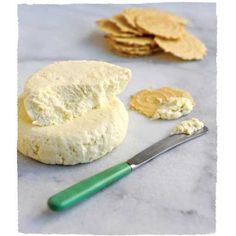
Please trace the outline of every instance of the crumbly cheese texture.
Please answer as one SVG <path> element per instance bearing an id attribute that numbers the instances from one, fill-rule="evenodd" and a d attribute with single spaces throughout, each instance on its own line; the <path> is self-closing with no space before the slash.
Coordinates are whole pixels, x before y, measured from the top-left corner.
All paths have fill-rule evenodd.
<path id="1" fill-rule="evenodd" d="M 130 108 L 137 111 L 142 114 L 152 119 L 163 119 L 167 120 L 176 119 L 189 113 L 193 110 L 195 103 L 193 99 L 189 93 L 183 90 L 175 88 L 167 87 L 161 87 L 163 88 L 153 90 L 149 89 L 140 91 L 131 97 L 130 104 Z"/>
<path id="2" fill-rule="evenodd" d="M 203 128 L 204 127 L 204 123 L 198 119 L 197 118 L 193 118 L 188 120 L 183 121 L 176 126 L 172 132 L 172 134 L 185 134 L 190 135 L 199 130 Z"/>
<path id="3" fill-rule="evenodd" d="M 193 109 L 193 105 L 194 106 L 192 102 L 189 98 L 183 97 L 170 97 L 168 101 L 158 106 L 152 118 L 155 119 L 163 119 L 168 120 L 177 119 L 182 116 L 189 114 Z"/>
<path id="4" fill-rule="evenodd" d="M 98 61 L 61 61 L 49 65 L 43 68 L 29 77 L 24 87 L 23 100 L 26 112 L 34 125 L 43 126 L 55 125 L 64 123 L 84 114 L 89 110 L 106 104 L 110 99 L 113 96 L 120 93 L 126 86 L 131 77 L 131 72 L 129 69 L 104 62 Z"/>
<path id="5" fill-rule="evenodd" d="M 22 97 L 19 97 L 18 102 L 18 150 L 25 155 L 41 162 L 48 164 L 52 164 L 73 165 L 79 163 L 84 163 L 93 161 L 103 156 L 121 143 L 125 137 L 127 131 L 128 121 L 128 114 L 122 102 L 114 96 L 106 106 L 91 110 L 82 116 L 74 119 L 69 122 L 55 126 L 46 126 L 42 127 L 33 125 L 25 110 Z"/>

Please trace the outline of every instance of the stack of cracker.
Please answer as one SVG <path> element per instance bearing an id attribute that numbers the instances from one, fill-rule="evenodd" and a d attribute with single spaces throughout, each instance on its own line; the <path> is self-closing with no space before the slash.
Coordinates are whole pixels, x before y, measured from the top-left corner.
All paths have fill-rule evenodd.
<path id="1" fill-rule="evenodd" d="M 164 51 L 184 60 L 202 60 L 206 53 L 206 47 L 200 40 L 185 30 L 185 28 L 188 22 L 185 18 L 166 12 L 157 9 L 143 8 L 129 8 L 116 15 L 109 18 L 97 20 L 97 25 L 102 31 L 106 33 L 105 38 L 108 44 L 113 51 L 124 56 L 141 56 L 150 55 L 160 51 Z"/>

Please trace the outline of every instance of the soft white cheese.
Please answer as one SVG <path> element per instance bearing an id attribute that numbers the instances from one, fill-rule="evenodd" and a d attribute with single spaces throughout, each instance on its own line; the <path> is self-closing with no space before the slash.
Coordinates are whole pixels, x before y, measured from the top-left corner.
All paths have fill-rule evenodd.
<path id="1" fill-rule="evenodd" d="M 55 125 L 63 123 L 71 120 L 86 113 L 87 111 L 104 105 L 109 102 L 112 96 L 120 93 L 126 86 L 131 77 L 131 70 L 108 63 L 99 61 L 61 61 L 49 65 L 43 68 L 29 77 L 24 87 L 23 98 L 25 109 L 33 124 L 41 126 Z"/>
<path id="2" fill-rule="evenodd" d="M 196 118 L 191 118 L 193 119 L 183 121 L 180 123 L 173 129 L 172 134 L 185 134 L 190 135 L 199 130 L 203 128 L 204 127 L 204 123 L 200 121 L 200 120 Z"/>
<path id="3" fill-rule="evenodd" d="M 192 111 L 194 105 L 192 101 L 188 98 L 184 97 L 170 97 L 169 100 L 158 107 L 153 117 L 153 119 L 165 119 L 167 120 L 176 119 L 184 115 L 186 115 Z"/>
<path id="4" fill-rule="evenodd" d="M 105 106 L 96 109 L 92 109 L 82 116 L 75 118 L 69 122 L 51 126 L 37 126 L 33 125 L 24 108 L 22 96 L 18 101 L 18 150 L 25 155 L 44 163 L 49 164 L 54 164 L 73 165 L 79 163 L 84 163 L 93 161 L 103 156 L 121 143 L 126 135 L 128 123 L 128 114 L 122 102 L 116 97 L 111 98 L 109 103 Z"/>

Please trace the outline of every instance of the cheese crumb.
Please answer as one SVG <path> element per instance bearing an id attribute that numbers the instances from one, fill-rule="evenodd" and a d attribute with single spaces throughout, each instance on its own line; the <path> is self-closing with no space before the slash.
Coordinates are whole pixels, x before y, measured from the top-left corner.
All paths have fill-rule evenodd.
<path id="1" fill-rule="evenodd" d="M 196 118 L 191 118 L 193 119 L 183 121 L 176 126 L 173 130 L 171 134 L 185 134 L 190 135 L 199 130 L 203 128 L 204 127 L 204 123 L 198 119 Z"/>

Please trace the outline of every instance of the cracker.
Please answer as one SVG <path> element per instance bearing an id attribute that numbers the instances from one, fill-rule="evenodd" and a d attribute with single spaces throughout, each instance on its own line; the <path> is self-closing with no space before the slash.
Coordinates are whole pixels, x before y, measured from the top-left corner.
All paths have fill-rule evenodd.
<path id="1" fill-rule="evenodd" d="M 179 40 L 167 40 L 157 37 L 155 37 L 155 41 L 159 46 L 161 48 L 166 52 L 168 52 L 184 60 L 198 60 L 203 59 L 203 58 L 206 54 L 207 50 L 205 46 L 201 41 L 191 34 L 187 32 L 185 32 Z"/>
<path id="2" fill-rule="evenodd" d="M 130 103 L 129 105 L 131 110 L 134 110 L 150 118 L 156 119 L 161 117 L 155 117 L 157 109 L 162 106 L 166 104 L 168 109 L 168 103 L 171 99 L 176 98 L 185 98 L 189 100 L 193 107 L 195 105 L 194 101 L 190 94 L 187 92 L 183 90 L 169 87 L 163 87 L 159 89 L 148 89 L 142 90 L 136 93 L 135 95 L 131 96 Z"/>
<path id="3" fill-rule="evenodd" d="M 184 17 L 178 16 L 168 12 L 157 9 L 147 8 L 130 8 L 122 10 L 122 12 L 110 18 L 98 20 L 97 24 L 100 29 L 106 33 L 106 37 L 110 38 L 109 44 L 113 51 L 121 52 L 125 54 L 152 54 L 158 51 L 164 51 L 184 60 L 198 60 L 203 58 L 206 53 L 206 47 L 199 39 L 187 32 L 185 32 L 185 26 L 188 22 Z M 142 46 L 148 46 L 149 48 L 142 48 Z"/>
<path id="4" fill-rule="evenodd" d="M 181 16 L 176 15 L 172 13 L 166 11 L 162 11 L 157 9 L 152 9 L 157 11 L 156 12 L 156 13 L 162 15 L 164 15 L 168 17 L 172 20 L 175 21 L 175 22 L 185 26 L 186 25 L 188 24 L 188 20 L 185 18 Z"/>
<path id="5" fill-rule="evenodd" d="M 111 39 L 107 38 L 107 41 L 112 50 L 125 54 L 134 55 L 149 55 L 153 53 L 155 51 L 148 46 L 134 46 L 121 44 L 116 42 Z"/>
<path id="6" fill-rule="evenodd" d="M 134 45 L 143 46 L 148 45 L 152 46 L 156 45 L 156 44 L 153 38 L 151 37 L 128 37 L 124 38 L 115 36 L 112 36 L 111 39 L 116 42 L 129 45 Z"/>
<path id="7" fill-rule="evenodd" d="M 110 47 L 111 49 L 115 54 L 126 57 L 132 57 L 130 58 L 134 57 L 147 56 L 158 53 L 158 52 L 162 50 L 158 47 L 152 48 L 148 51 L 143 50 L 135 51 L 117 51 L 117 49 L 116 49 L 111 46 Z"/>
<path id="8" fill-rule="evenodd" d="M 188 23 L 187 19 L 184 18 L 180 16 L 177 16 L 171 13 L 159 10 L 160 9 L 144 8 L 127 8 L 129 9 L 125 9 L 121 14 L 124 16 L 127 21 L 131 26 L 136 27 L 136 18 L 141 15 L 146 14 L 152 15 L 151 14 L 157 15 L 162 15 L 167 16 L 177 23 L 184 25 L 185 25 Z"/>
<path id="9" fill-rule="evenodd" d="M 123 10 L 123 12 L 121 13 L 125 18 L 128 23 L 133 27 L 135 28 L 137 27 L 136 24 L 136 17 L 144 13 L 144 9 L 140 8 L 130 8 Z"/>
<path id="10" fill-rule="evenodd" d="M 123 15 L 119 14 L 114 16 L 108 19 L 115 24 L 120 30 L 122 32 L 126 32 L 131 33 L 137 35 L 141 35 L 141 33 L 136 29 L 129 25 Z"/>
<path id="11" fill-rule="evenodd" d="M 142 29 L 146 33 L 162 37 L 168 39 L 177 39 L 181 37 L 181 36 L 184 32 L 184 26 L 175 22 L 165 15 L 143 14 L 144 15 L 139 15 L 136 19 L 136 23 L 138 27 Z"/>
<path id="12" fill-rule="evenodd" d="M 114 23 L 107 19 L 101 19 L 96 22 L 98 27 L 99 27 L 99 29 L 106 33 L 106 34 L 114 36 L 125 37 L 132 37 L 133 35 L 132 33 L 122 32 Z"/>
<path id="13" fill-rule="evenodd" d="M 153 52 L 152 51 L 148 51 L 132 52 L 133 51 L 126 52 L 122 51 L 118 51 L 112 48 L 111 49 L 113 52 L 114 53 L 120 56 L 132 58 L 136 57 L 140 57 L 149 56 L 153 54 Z"/>

